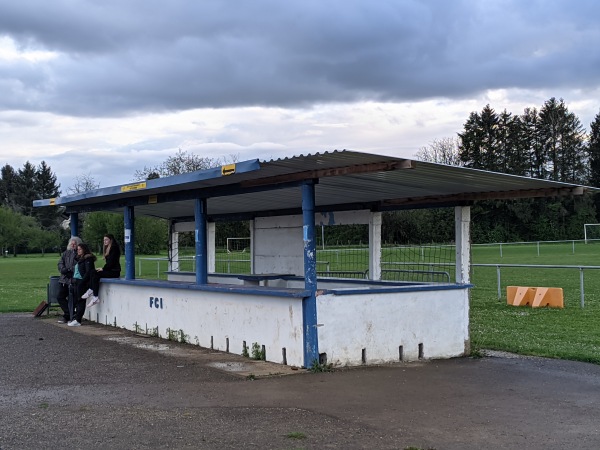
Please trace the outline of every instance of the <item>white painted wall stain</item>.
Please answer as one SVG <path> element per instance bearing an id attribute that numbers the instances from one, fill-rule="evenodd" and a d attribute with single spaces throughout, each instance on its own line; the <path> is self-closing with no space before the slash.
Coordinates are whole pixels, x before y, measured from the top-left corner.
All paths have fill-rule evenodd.
<path id="1" fill-rule="evenodd" d="M 114 326 L 115 320 L 118 327 L 134 331 L 146 331 L 150 334 L 157 326 L 160 337 L 167 338 L 167 329 L 184 332 L 189 338 L 189 342 L 207 348 L 211 348 L 211 336 L 214 348 L 225 352 L 228 338 L 230 352 L 241 354 L 244 340 L 249 348 L 254 342 L 265 346 L 268 361 L 282 363 L 282 348 L 286 348 L 286 356 L 289 365 L 303 366 L 303 357 L 301 323 L 294 323 L 294 317 L 302 317 L 302 300 L 298 298 L 282 297 L 267 297 L 224 292 L 213 292 L 115 284 L 101 283 L 100 297 L 102 303 L 86 310 L 86 319 Z M 159 299 L 158 303 L 150 298 Z"/>

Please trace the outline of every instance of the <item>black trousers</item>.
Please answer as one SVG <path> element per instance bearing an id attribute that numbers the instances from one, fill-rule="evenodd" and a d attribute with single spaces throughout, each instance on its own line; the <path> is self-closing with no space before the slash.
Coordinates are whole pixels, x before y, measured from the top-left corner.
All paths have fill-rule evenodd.
<path id="1" fill-rule="evenodd" d="M 61 309 L 63 312 L 63 317 L 66 322 L 73 320 L 73 295 L 68 292 L 73 290 L 73 285 L 67 284 L 59 283 L 59 290 L 57 296 L 57 300 Z"/>
<path id="2" fill-rule="evenodd" d="M 98 296 L 99 290 L 99 282 L 101 278 L 120 278 L 120 271 L 114 271 L 104 270 L 102 271 L 97 271 L 92 274 L 91 288 L 94 296 Z"/>
<path id="3" fill-rule="evenodd" d="M 90 287 L 90 282 L 78 279 L 74 279 L 75 283 L 73 291 L 73 307 L 74 311 L 73 315 L 73 319 L 81 323 L 83 317 L 85 312 L 86 306 L 86 299 L 82 299 L 81 297 Z"/>

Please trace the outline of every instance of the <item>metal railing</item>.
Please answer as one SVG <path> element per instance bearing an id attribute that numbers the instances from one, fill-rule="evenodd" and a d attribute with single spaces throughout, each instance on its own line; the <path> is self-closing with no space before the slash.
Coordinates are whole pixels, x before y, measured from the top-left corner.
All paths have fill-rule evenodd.
<path id="1" fill-rule="evenodd" d="M 446 271 L 423 270 L 401 269 L 381 269 L 382 276 L 388 274 L 397 274 L 420 275 L 421 280 L 394 280 L 397 281 L 423 281 L 423 278 L 429 278 L 429 282 L 439 282 L 443 278 L 445 282 L 450 282 L 450 274 Z"/>
<path id="2" fill-rule="evenodd" d="M 497 274 L 497 288 L 498 300 L 502 299 L 501 274 L 501 268 L 555 269 L 566 269 L 579 270 L 580 274 L 580 305 L 583 309 L 585 305 L 585 278 L 584 274 L 585 270 L 599 270 L 600 266 L 566 265 L 542 265 L 482 263 L 478 264 L 472 263 L 470 268 L 477 267 L 495 267 Z M 450 274 L 445 271 L 437 271 L 433 269 L 438 266 L 454 267 L 456 263 L 430 262 L 425 263 L 419 262 L 382 262 L 382 273 L 390 273 L 411 272 L 434 276 L 434 275 L 443 276 L 450 281 Z M 330 271 L 330 263 L 327 261 L 317 261 L 317 264 L 323 264 L 327 267 L 327 271 L 317 271 L 320 276 L 348 274 L 355 271 Z M 168 261 L 168 257 L 157 257 L 155 258 L 139 258 L 139 275 L 141 276 L 141 261 L 157 261 L 157 277 L 160 278 L 160 261 Z M 394 269 L 384 269 L 385 265 L 392 266 L 428 266 L 430 270 Z M 217 260 L 218 263 L 226 263 L 228 272 L 231 270 L 230 263 L 250 262 L 249 258 L 242 260 Z M 574 252 L 575 242 L 583 242 L 581 241 L 571 240 L 573 241 L 537 241 L 538 251 L 540 243 L 547 243 L 572 242 Z M 533 242 L 521 243 L 471 244 L 474 245 L 498 245 L 531 244 Z M 181 257 L 180 260 L 190 260 L 194 261 L 194 257 Z M 359 275 L 363 275 L 363 271 L 358 271 Z"/>
<path id="3" fill-rule="evenodd" d="M 157 265 L 157 278 L 160 279 L 160 265 L 161 261 L 169 261 L 169 257 L 145 257 L 141 258 L 139 257 L 135 259 L 138 261 L 138 272 L 137 276 L 141 277 L 142 273 L 142 261 L 156 261 Z M 193 269 L 191 270 L 195 270 L 195 256 L 185 256 L 183 257 L 179 257 L 179 261 L 192 261 L 192 265 Z"/>
<path id="4" fill-rule="evenodd" d="M 510 268 L 530 268 L 553 269 L 578 269 L 580 273 L 580 305 L 583 309 L 585 305 L 585 293 L 584 270 L 596 270 L 600 269 L 600 266 L 588 266 L 566 265 L 535 265 L 513 264 L 471 264 L 472 267 L 496 267 L 497 275 L 498 297 L 499 301 L 502 297 L 501 286 L 501 267 Z"/>
<path id="5" fill-rule="evenodd" d="M 349 271 L 343 270 L 335 271 L 326 270 L 328 271 L 317 271 L 317 275 L 327 278 L 328 277 L 351 278 L 368 279 L 368 270 L 362 271 Z"/>
<path id="6" fill-rule="evenodd" d="M 587 241 L 583 240 L 558 240 L 556 241 L 539 241 L 517 242 L 503 242 L 493 243 L 475 244 L 471 244 L 472 247 L 499 247 L 499 255 L 501 259 L 503 256 L 503 247 L 514 246 L 535 246 L 537 250 L 537 256 L 540 256 L 540 248 L 542 244 L 564 244 L 571 243 L 572 249 L 572 254 L 575 254 L 575 243 L 578 242 L 583 244 L 587 244 Z"/>
<path id="7" fill-rule="evenodd" d="M 600 266 L 566 265 L 538 265 L 516 264 L 501 264 L 491 263 L 487 264 L 481 263 L 480 264 L 472 263 L 470 268 L 477 267 L 495 267 L 497 274 L 497 288 L 498 300 L 502 299 L 501 274 L 501 268 L 518 268 L 541 269 L 577 269 L 580 273 L 580 305 L 583 309 L 585 305 L 585 283 L 584 270 L 596 270 L 600 269 Z M 422 263 L 411 263 L 405 262 L 401 263 L 389 262 L 384 262 L 382 265 L 406 265 L 420 266 L 428 265 L 433 273 L 433 266 L 447 266 L 451 267 L 455 266 L 455 263 L 436 263 L 432 262 L 424 264 Z"/>

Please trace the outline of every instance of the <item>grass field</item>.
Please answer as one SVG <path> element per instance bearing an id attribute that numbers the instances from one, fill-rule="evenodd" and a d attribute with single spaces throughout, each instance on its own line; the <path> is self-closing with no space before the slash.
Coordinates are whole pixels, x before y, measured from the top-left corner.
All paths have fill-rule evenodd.
<path id="1" fill-rule="evenodd" d="M 502 301 L 498 301 L 497 290 L 496 269 L 487 267 L 473 267 L 472 280 L 475 287 L 472 291 L 471 314 L 471 336 L 473 349 L 494 349 L 526 354 L 600 363 L 600 273 L 599 269 L 584 270 L 585 308 L 580 307 L 580 269 L 553 269 L 501 268 Z M 600 265 L 600 244 L 576 243 L 574 252 L 571 244 L 545 244 L 540 246 L 538 255 L 536 245 L 524 245 L 504 246 L 501 259 L 498 247 L 473 247 L 473 264 L 516 264 L 593 266 Z M 506 305 L 506 289 L 508 285 L 562 287 L 564 292 L 565 309 L 542 308 L 514 307 Z"/>
<path id="2" fill-rule="evenodd" d="M 495 267 L 478 267 L 477 264 L 515 264 L 593 266 L 600 265 L 600 244 L 585 244 L 578 241 L 575 246 L 571 243 L 504 245 L 501 252 L 499 246 L 474 246 L 472 250 L 472 282 L 475 286 L 471 291 L 471 343 L 474 354 L 483 349 L 501 350 L 530 355 L 535 355 L 600 363 L 600 270 L 591 269 L 583 271 L 585 290 L 585 308 L 580 307 L 580 270 L 576 268 L 566 269 L 511 268 L 501 267 L 501 285 L 502 299 L 498 299 L 497 271 Z M 31 312 L 46 296 L 46 287 L 50 276 L 57 275 L 58 255 L 0 258 L 0 312 Z M 565 303 L 565 309 L 514 307 L 506 305 L 506 289 L 508 285 L 563 287 Z M 158 278 L 166 269 L 166 261 L 143 260 L 141 278 Z M 227 254 L 232 261 L 248 258 L 249 254 Z M 191 270 L 191 260 L 182 265 L 181 270 Z M 335 271 L 334 258 L 328 257 L 331 269 Z M 140 276 L 139 272 L 140 265 L 136 263 L 136 276 Z M 232 262 L 232 273 L 238 263 Z"/>

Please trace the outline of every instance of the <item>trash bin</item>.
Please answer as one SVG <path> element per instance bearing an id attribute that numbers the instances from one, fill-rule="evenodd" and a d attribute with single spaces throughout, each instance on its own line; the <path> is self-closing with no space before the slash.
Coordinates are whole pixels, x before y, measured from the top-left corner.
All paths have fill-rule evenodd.
<path id="1" fill-rule="evenodd" d="M 50 306 L 54 304 L 57 305 L 58 303 L 57 297 L 58 297 L 60 286 L 59 282 L 60 278 L 59 276 L 50 276 L 50 281 L 48 285 L 47 300 L 48 305 Z"/>

